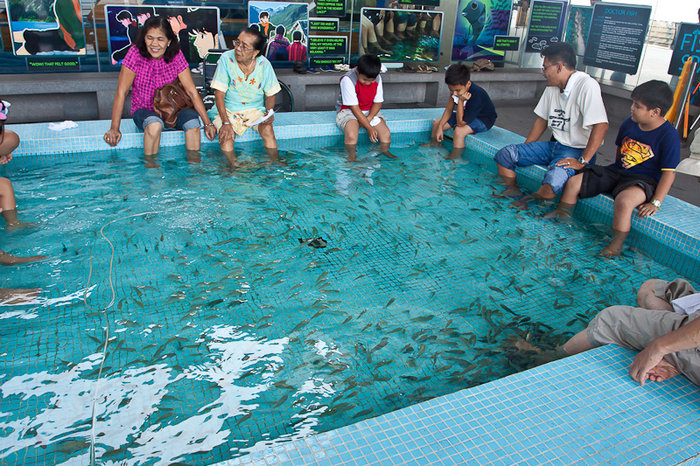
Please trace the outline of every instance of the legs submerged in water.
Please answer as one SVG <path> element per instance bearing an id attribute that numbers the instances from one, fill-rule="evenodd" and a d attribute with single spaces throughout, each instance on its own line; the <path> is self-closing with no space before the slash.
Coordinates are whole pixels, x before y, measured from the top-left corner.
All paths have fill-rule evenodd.
<path id="1" fill-rule="evenodd" d="M 0 250 L 0 265 L 5 265 L 5 266 L 21 264 L 41 260 L 47 257 L 43 255 L 39 255 L 27 257 L 17 257 Z"/>

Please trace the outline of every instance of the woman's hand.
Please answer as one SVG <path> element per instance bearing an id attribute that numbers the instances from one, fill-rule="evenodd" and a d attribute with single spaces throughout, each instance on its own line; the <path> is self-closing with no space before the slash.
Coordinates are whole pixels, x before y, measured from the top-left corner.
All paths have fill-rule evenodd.
<path id="1" fill-rule="evenodd" d="M 217 134 L 216 127 L 211 124 L 204 126 L 204 131 L 207 138 L 211 141 L 213 141 Z M 225 125 L 228 126 L 230 125 Z"/>
<path id="2" fill-rule="evenodd" d="M 219 136 L 219 140 L 221 144 L 229 139 L 233 141 L 234 136 L 234 132 L 232 127 L 231 124 L 223 124 L 218 132 Z"/>
<path id="3" fill-rule="evenodd" d="M 109 131 L 105 133 L 104 138 L 108 145 L 114 147 L 118 144 L 121 139 L 122 134 L 121 133 L 118 129 L 110 129 Z"/>
<path id="4" fill-rule="evenodd" d="M 264 121 L 259 124 L 261 126 L 270 125 L 273 123 L 274 119 L 274 113 L 270 118 Z M 269 110 L 266 110 L 265 114 L 266 116 L 269 112 Z"/>

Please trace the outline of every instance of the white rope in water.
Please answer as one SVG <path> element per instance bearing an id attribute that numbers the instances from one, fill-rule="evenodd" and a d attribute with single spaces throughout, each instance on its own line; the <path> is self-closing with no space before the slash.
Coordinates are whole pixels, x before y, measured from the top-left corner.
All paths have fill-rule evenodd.
<path id="1" fill-rule="evenodd" d="M 91 466 L 95 466 L 95 433 L 96 405 L 99 385 L 106 356 L 109 337 L 109 319 L 106 314 L 107 310 L 114 304 L 116 298 L 116 294 L 112 278 L 114 254 L 114 245 L 104 234 L 104 229 L 115 222 L 146 215 L 162 213 L 162 211 L 149 211 L 115 219 L 102 226 L 100 230 L 100 235 L 110 244 L 111 252 L 108 278 L 112 296 L 111 300 L 107 306 L 100 311 L 94 309 L 87 304 L 87 293 L 90 287 L 90 282 L 93 270 L 92 263 L 92 251 L 90 251 L 90 266 L 88 279 L 83 298 L 85 306 L 92 311 L 97 312 L 103 312 L 105 315 L 105 338 L 103 348 L 102 360 L 100 364 L 93 394 L 91 422 L 90 461 Z"/>

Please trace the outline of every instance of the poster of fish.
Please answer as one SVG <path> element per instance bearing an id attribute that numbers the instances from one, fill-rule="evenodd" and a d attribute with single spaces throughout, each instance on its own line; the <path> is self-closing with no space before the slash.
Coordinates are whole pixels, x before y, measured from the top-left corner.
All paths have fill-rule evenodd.
<path id="1" fill-rule="evenodd" d="M 81 8 L 79 0 L 5 0 L 13 46 L 13 53 L 18 56 L 23 55 L 86 55 L 85 38 Z"/>
<path id="2" fill-rule="evenodd" d="M 248 21 L 250 26 L 259 29 L 268 39 L 267 47 L 264 54 L 272 63 L 292 62 L 306 59 L 308 50 L 308 31 L 309 5 L 305 3 L 295 3 L 264 1 L 250 1 L 248 5 Z"/>
<path id="3" fill-rule="evenodd" d="M 190 64 L 199 64 L 209 50 L 220 48 L 221 39 L 219 33 L 219 7 L 158 7 L 115 5 L 105 5 L 105 16 L 109 41 L 111 64 L 119 65 L 136 39 L 140 28 L 149 17 L 156 16 L 162 16 L 166 17 L 173 31 L 178 37 L 183 54 Z"/>
<path id="4" fill-rule="evenodd" d="M 443 12 L 435 11 L 396 9 L 378 8 L 362 8 L 360 18 L 361 26 L 359 54 L 371 53 L 379 56 L 382 60 L 392 62 L 421 61 L 435 61 L 439 59 L 441 35 L 443 20 Z"/>
<path id="5" fill-rule="evenodd" d="M 567 23 L 565 41 L 573 46 L 578 56 L 584 56 L 590 27 L 593 10 L 593 7 L 587 6 L 578 6 L 570 5 L 568 15 L 569 15 Z"/>
<path id="6" fill-rule="evenodd" d="M 452 61 L 459 61 L 467 60 L 472 61 L 482 58 L 488 59 L 496 63 L 503 62 L 504 53 L 493 49 L 495 35 L 507 35 L 509 27 L 511 10 L 511 2 L 507 0 L 459 0 L 455 26 L 454 40 L 452 48 Z"/>

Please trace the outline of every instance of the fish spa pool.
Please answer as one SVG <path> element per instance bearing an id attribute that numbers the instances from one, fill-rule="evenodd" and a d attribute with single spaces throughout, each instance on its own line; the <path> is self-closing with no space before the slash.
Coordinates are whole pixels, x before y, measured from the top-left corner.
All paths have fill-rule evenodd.
<path id="1" fill-rule="evenodd" d="M 14 160 L 0 171 L 14 183 L 21 219 L 38 225 L 0 233 L 2 250 L 18 255 L 46 254 L 47 260 L 3 269 L 0 288 L 41 288 L 40 294 L 29 304 L 0 303 L 0 462 L 8 464 L 206 464 L 234 460 L 257 449 L 282 445 L 507 376 L 532 366 L 533 361 L 512 346 L 519 338 L 550 349 L 581 329 L 597 311 L 612 304 L 633 302 L 637 286 L 650 277 L 698 279 L 697 238 L 663 239 L 664 225 L 644 221 L 621 257 L 611 261 L 595 255 L 608 242 L 609 207 L 583 202 L 572 223 L 547 222 L 539 217 L 546 205 L 524 213 L 491 196 L 499 187 L 491 157 L 496 148 L 519 137 L 497 129 L 469 142 L 473 146 L 458 163 L 444 160 L 448 148 L 424 146 L 435 109 L 418 121 L 411 111 L 387 111 L 393 131 L 393 160 L 378 154 L 375 146 L 359 146 L 357 163 L 347 163 L 340 134 L 327 113 L 279 115 L 280 163 L 270 162 L 259 140 L 248 134 L 237 148 L 240 167 L 231 167 L 215 145 L 204 145 L 200 162 L 186 156 L 177 133 L 166 134 L 153 168 L 145 168 L 137 133 L 126 134 L 119 150 L 98 150 L 106 122 L 87 122 L 72 133 L 49 135 L 44 125 L 15 125 L 24 141 Z M 698 219 L 697 208 L 674 201 L 692 214 Z"/>

